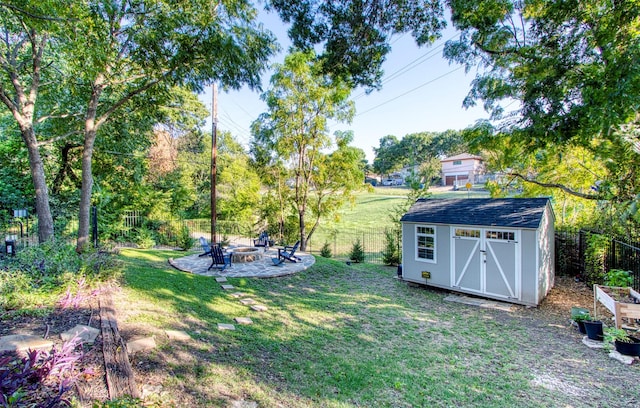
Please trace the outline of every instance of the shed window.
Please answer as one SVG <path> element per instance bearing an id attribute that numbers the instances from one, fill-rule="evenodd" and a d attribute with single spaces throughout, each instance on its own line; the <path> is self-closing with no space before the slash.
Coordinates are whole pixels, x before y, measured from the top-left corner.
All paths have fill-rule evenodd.
<path id="1" fill-rule="evenodd" d="M 459 237 L 480 238 L 480 230 L 472 229 L 455 229 L 455 237 Z"/>
<path id="2" fill-rule="evenodd" d="M 454 160 L 453 163 L 453 165 L 461 165 L 462 163 L 462 161 L 460 160 Z"/>
<path id="3" fill-rule="evenodd" d="M 423 260 L 433 262 L 435 262 L 435 249 L 436 243 L 435 232 L 435 228 L 430 226 L 416 226 L 416 258 L 419 260 Z"/>
<path id="4" fill-rule="evenodd" d="M 515 232 L 509 231 L 499 231 L 487 230 L 486 233 L 486 238 L 489 239 L 498 240 L 515 241 Z"/>

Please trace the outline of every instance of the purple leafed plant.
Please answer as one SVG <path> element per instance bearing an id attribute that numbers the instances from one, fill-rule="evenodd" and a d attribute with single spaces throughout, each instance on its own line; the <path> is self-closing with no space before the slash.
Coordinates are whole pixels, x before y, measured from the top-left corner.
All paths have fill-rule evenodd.
<path id="1" fill-rule="evenodd" d="M 13 355 L 6 355 L 0 356 L 0 406 L 13 406 L 19 403 L 34 403 L 38 406 L 51 407 L 69 403 L 62 397 L 73 385 L 78 380 L 77 364 L 84 355 L 76 349 L 80 341 L 77 336 L 62 345 L 59 351 L 54 345 L 50 351 L 29 350 L 26 356 L 21 358 Z"/>

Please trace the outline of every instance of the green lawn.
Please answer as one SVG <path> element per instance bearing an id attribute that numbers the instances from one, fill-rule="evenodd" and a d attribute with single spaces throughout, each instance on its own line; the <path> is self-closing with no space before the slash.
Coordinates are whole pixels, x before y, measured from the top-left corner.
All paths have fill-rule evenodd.
<path id="1" fill-rule="evenodd" d="M 314 253 L 318 253 L 325 242 L 330 243 L 334 256 L 345 258 L 352 248 L 355 239 L 360 239 L 365 246 L 365 250 L 373 257 L 378 257 L 385 244 L 384 229 L 393 227 L 392 215 L 397 207 L 405 203 L 409 189 L 405 187 L 376 187 L 370 190 L 358 192 L 353 203 L 345 205 L 339 212 L 337 217 L 332 220 L 323 219 L 319 227 L 312 236 L 309 246 Z M 477 189 L 470 192 L 462 191 L 454 191 L 449 188 L 438 188 L 433 190 L 431 197 L 436 198 L 467 198 L 488 197 L 488 191 Z"/>
<path id="2" fill-rule="evenodd" d="M 593 399 L 582 405 L 572 394 L 549 387 L 534 385 L 534 378 L 553 369 L 559 352 L 562 366 L 574 365 L 568 378 L 559 379 L 582 387 L 581 371 L 588 369 L 578 338 L 565 328 L 535 321 L 532 333 L 521 316 L 445 302 L 443 293 L 411 287 L 394 279 L 395 269 L 363 264 L 352 266 L 321 258 L 308 270 L 291 276 L 271 279 L 229 279 L 230 283 L 269 308 L 266 312 L 254 312 L 222 290 L 213 278 L 181 273 L 167 266 L 166 259 L 180 254 L 172 251 L 122 250 L 121 255 L 126 264 L 126 285 L 116 299 L 121 330 L 135 329 L 138 334 L 155 335 L 160 347 L 155 352 L 134 356 L 133 367 L 153 367 L 155 377 L 160 376 L 164 392 L 163 400 L 170 404 L 195 407 L 229 406 L 230 401 L 244 399 L 257 402 L 261 407 L 505 407 L 591 406 L 598 401 Z M 633 383 L 621 380 L 618 390 L 600 382 L 593 392 L 604 405 L 612 406 L 607 399 Z M 170 343 L 162 333 L 166 329 L 187 331 L 195 340 L 185 343 Z M 236 331 L 217 331 L 217 323 L 234 323 L 233 318 L 250 316 L 254 325 L 236 326 Z M 607 357 L 595 365 L 605 369 Z M 547 342 L 559 336 L 562 341 L 558 344 Z"/>

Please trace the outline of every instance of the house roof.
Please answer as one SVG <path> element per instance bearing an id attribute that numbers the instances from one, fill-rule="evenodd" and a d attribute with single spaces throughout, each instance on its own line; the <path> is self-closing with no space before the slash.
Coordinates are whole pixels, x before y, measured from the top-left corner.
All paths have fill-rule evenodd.
<path id="1" fill-rule="evenodd" d="M 540 225 L 549 198 L 521 198 L 479 199 L 469 198 L 467 199 L 420 199 L 416 201 L 405 215 L 400 220 L 404 222 L 412 222 L 457 225 L 488 226 L 537 229 Z"/>
<path id="2" fill-rule="evenodd" d="M 484 159 L 480 156 L 474 155 L 466 153 L 461 153 L 463 154 L 460 154 L 445 158 L 440 160 L 440 162 L 445 162 L 457 160 L 473 159 L 478 160 L 482 160 Z"/>

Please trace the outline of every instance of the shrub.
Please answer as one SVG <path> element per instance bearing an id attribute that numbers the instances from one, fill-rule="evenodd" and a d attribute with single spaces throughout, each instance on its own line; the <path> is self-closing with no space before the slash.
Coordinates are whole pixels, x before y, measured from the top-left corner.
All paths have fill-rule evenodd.
<path id="1" fill-rule="evenodd" d="M 619 269 L 611 269 L 606 273 L 605 280 L 605 286 L 623 287 L 632 286 L 633 284 L 633 277 L 630 271 L 627 271 Z"/>
<path id="2" fill-rule="evenodd" d="M 364 262 L 365 256 L 363 247 L 359 238 L 354 243 L 351 250 L 350 255 L 350 259 L 357 263 L 362 262 Z"/>
<path id="3" fill-rule="evenodd" d="M 177 246 L 184 250 L 188 250 L 192 248 L 194 244 L 195 240 L 191 237 L 189 229 L 186 225 L 182 225 L 178 231 L 177 240 Z"/>
<path id="4" fill-rule="evenodd" d="M 395 231 L 391 230 L 385 230 L 385 247 L 382 253 L 383 257 L 383 261 L 385 265 L 396 265 L 400 263 L 400 256 L 398 240 Z"/>
<path id="5" fill-rule="evenodd" d="M 146 249 L 153 248 L 156 244 L 152 231 L 145 228 L 141 228 L 136 231 L 134 241 L 139 248 Z"/>
<path id="6" fill-rule="evenodd" d="M 77 363 L 82 359 L 82 353 L 75 351 L 79 343 L 79 338 L 74 338 L 64 343 L 58 352 L 55 345 L 50 351 L 29 350 L 26 356 L 21 358 L 13 355 L 0 355 L 0 406 L 44 406 L 49 407 L 65 405 L 69 405 L 69 401 L 64 398 L 64 394 L 71 389 L 78 378 Z"/>
<path id="7" fill-rule="evenodd" d="M 122 271 L 121 263 L 110 253 L 102 251 L 89 251 L 80 255 L 76 253 L 72 245 L 51 241 L 36 246 L 28 247 L 17 253 L 15 258 L 10 258 L 0 263 L 0 310 L 12 310 L 25 309 L 21 312 L 32 313 L 42 313 L 41 306 L 52 306 L 58 298 L 59 294 L 79 282 L 85 282 L 88 287 L 94 287 L 96 283 L 118 278 Z"/>
<path id="8" fill-rule="evenodd" d="M 325 242 L 321 249 L 320 254 L 322 257 L 327 258 L 331 258 L 332 256 L 332 252 L 330 246 L 331 245 L 327 242 Z"/>
<path id="9" fill-rule="evenodd" d="M 610 244 L 610 240 L 607 236 L 600 234 L 589 234 L 587 238 L 587 247 L 585 253 L 585 273 L 588 284 L 599 283 L 603 282 L 605 277 L 605 268 L 607 252 Z"/>

